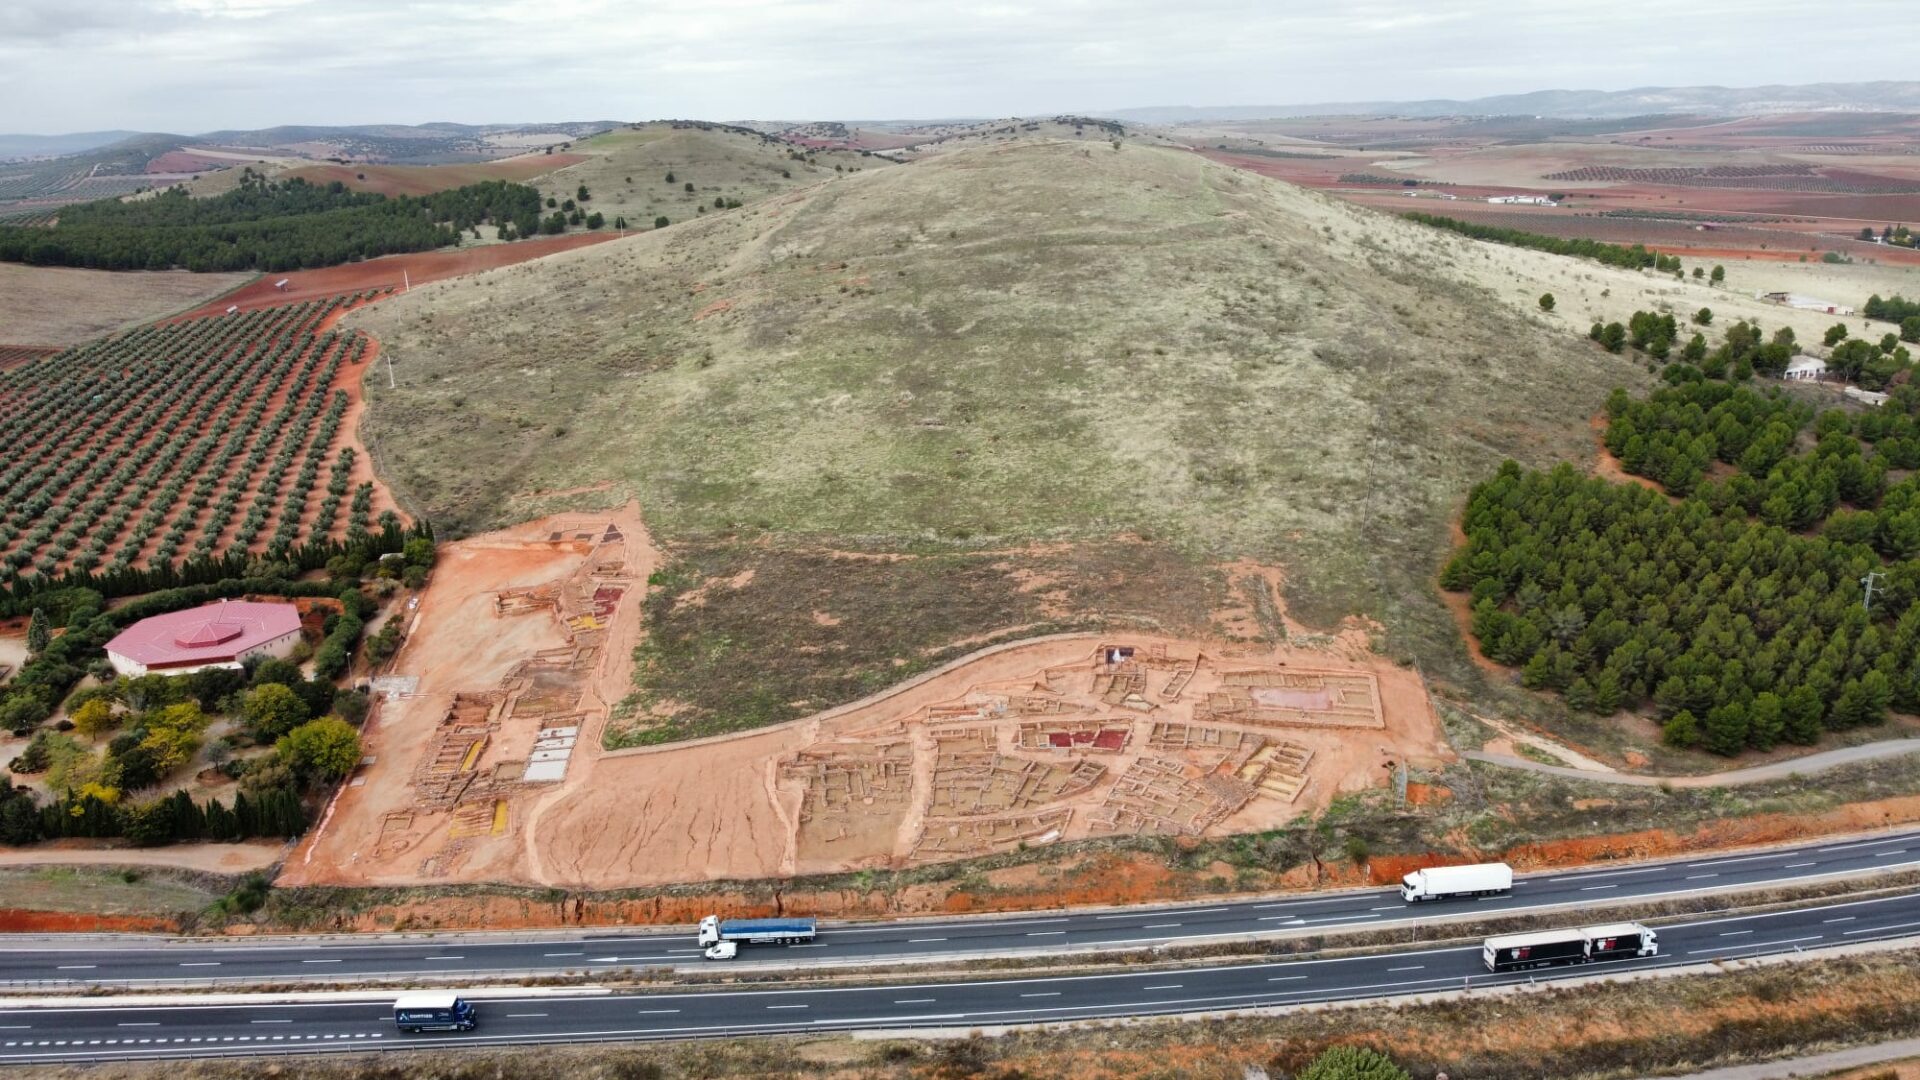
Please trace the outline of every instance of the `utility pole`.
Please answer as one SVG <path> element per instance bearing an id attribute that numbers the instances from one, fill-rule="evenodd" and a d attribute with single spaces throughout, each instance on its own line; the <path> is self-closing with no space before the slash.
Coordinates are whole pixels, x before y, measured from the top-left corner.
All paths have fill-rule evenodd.
<path id="1" fill-rule="evenodd" d="M 1870 614 L 1871 604 L 1877 581 L 1885 576 L 1881 571 L 1869 571 L 1861 580 L 1864 587 L 1863 609 Z"/>

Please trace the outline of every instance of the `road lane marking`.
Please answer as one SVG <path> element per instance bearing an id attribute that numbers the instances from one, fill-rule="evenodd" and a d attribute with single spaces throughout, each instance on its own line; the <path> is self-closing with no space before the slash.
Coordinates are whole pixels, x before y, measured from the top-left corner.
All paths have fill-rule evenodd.
<path id="1" fill-rule="evenodd" d="M 119 1022 L 118 1027 L 146 1027 L 159 1026 L 159 1022 Z"/>
<path id="2" fill-rule="evenodd" d="M 1178 923 L 1166 923 L 1162 924 L 1149 924 L 1142 926 L 1143 930 L 1174 928 L 1179 928 L 1182 924 Z"/>
<path id="3" fill-rule="evenodd" d="M 514 1013 L 510 1014 L 506 1014 L 508 1018 L 543 1018 L 549 1015 L 546 1013 Z"/>
<path id="4" fill-rule="evenodd" d="M 1577 873 L 1544 879 L 1550 882 L 1589 880 L 1599 878 L 1656 872 L 1669 869 L 1665 866 L 1655 866 L 1643 868 L 1607 871 L 1592 873 Z"/>
<path id="5" fill-rule="evenodd" d="M 219 962 L 183 962 L 178 966 L 185 967 L 221 966 Z"/>
<path id="6" fill-rule="evenodd" d="M 811 944 L 799 944 L 788 946 L 788 948 L 796 949 L 807 948 L 818 948 L 827 947 L 827 943 L 813 943 Z M 684 950 L 688 952 L 698 951 L 696 950 Z"/>
<path id="7" fill-rule="evenodd" d="M 1842 932 L 1846 935 L 1854 935 L 1866 933 L 1884 932 L 1920 926 L 1920 922 L 1909 922 L 1885 926 L 1860 929 Z"/>
<path id="8" fill-rule="evenodd" d="M 1809 861 L 1800 863 L 1788 864 L 1782 868 L 1788 870 L 1801 868 L 1818 865 L 1817 861 Z"/>
<path id="9" fill-rule="evenodd" d="M 1273 916 L 1257 917 L 1257 921 L 1284 921 L 1305 923 L 1300 916 L 1287 915 L 1289 916 Z"/>
<path id="10" fill-rule="evenodd" d="M 447 955 L 445 956 L 430 956 L 422 958 L 425 961 L 441 961 L 464 960 L 464 955 Z"/>
<path id="11" fill-rule="evenodd" d="M 1897 849 L 1897 850 L 1879 853 L 1874 854 L 1874 858 L 1882 858 L 1892 856 L 1905 854 L 1907 849 Z"/>
<path id="12" fill-rule="evenodd" d="M 1599 885 L 1582 887 L 1581 891 L 1595 891 L 1613 889 L 1620 887 L 1617 883 Z"/>
<path id="13" fill-rule="evenodd" d="M 1391 973 L 1409 971 L 1424 970 L 1424 965 L 1416 965 L 1414 966 L 1394 967 L 1387 970 Z"/>
<path id="14" fill-rule="evenodd" d="M 300 961 L 304 964 L 335 964 L 344 962 L 340 959 L 307 959 Z"/>
<path id="15" fill-rule="evenodd" d="M 639 1010 L 637 1015 L 657 1015 L 676 1014 L 681 1011 L 678 1009 L 655 1009 L 653 1010 Z"/>
<path id="16" fill-rule="evenodd" d="M 1709 873 L 1711 874 L 1690 875 L 1683 880 L 1699 880 L 1715 878 L 1719 876 L 1717 873 Z"/>
<path id="17" fill-rule="evenodd" d="M 916 998 L 914 999 L 896 999 L 893 1004 L 912 1004 L 931 1003 L 935 1001 L 935 998 Z"/>
<path id="18" fill-rule="evenodd" d="M 1024 993 L 1020 995 L 1023 998 L 1030 998 L 1053 997 L 1061 996 L 1061 992 L 1055 991 L 1053 992 L 1046 992 Z"/>
<path id="19" fill-rule="evenodd" d="M 1735 936 L 1739 936 L 1753 933 L 1753 930 L 1749 929 L 1743 930 L 1725 932 L 1719 935 L 1720 937 Z"/>
<path id="20" fill-rule="evenodd" d="M 1408 905 L 1404 904 L 1390 905 L 1370 908 L 1369 911 L 1376 911 L 1399 910 L 1405 909 Z"/>
<path id="21" fill-rule="evenodd" d="M 1289 975 L 1291 976 L 1270 977 L 1267 981 L 1271 982 L 1294 981 L 1304 980 L 1310 977 L 1305 975 Z"/>
<path id="22" fill-rule="evenodd" d="M 1182 988 L 1184 984 L 1163 984 L 1143 987 L 1142 989 L 1149 991 L 1178 989 Z"/>
<path id="23" fill-rule="evenodd" d="M 83 965 L 65 965 L 57 967 L 56 970 L 90 970 L 96 968 L 98 965 L 88 964 Z"/>
<path id="24" fill-rule="evenodd" d="M 1026 936 L 1064 936 L 1068 931 L 1041 931 L 1039 932 L 1027 932 Z"/>
<path id="25" fill-rule="evenodd" d="M 1305 924 L 1312 924 L 1332 922 L 1341 922 L 1353 920 L 1379 918 L 1379 914 L 1368 913 L 1358 914 L 1333 916 L 1325 918 L 1305 919 L 1300 920 Z"/>
<path id="26" fill-rule="evenodd" d="M 1689 950 L 1687 955 L 1693 955 L 1721 951 L 1754 948 L 1766 948 L 1803 942 L 1821 940 L 1822 935 L 1814 935 L 1776 941 L 1727 945 L 1702 949 Z"/>
<path id="27" fill-rule="evenodd" d="M 1823 924 L 1829 924 L 1849 922 L 1854 921 L 1858 917 L 1852 916 L 1843 917 L 1823 920 Z"/>
<path id="28" fill-rule="evenodd" d="M 804 1009 L 810 1007 L 808 1004 L 773 1004 L 765 1007 L 770 1010 L 789 1009 Z"/>
<path id="29" fill-rule="evenodd" d="M 294 1021 L 290 1019 L 256 1019 L 249 1022 L 256 1024 L 289 1024 Z"/>
<path id="30" fill-rule="evenodd" d="M 1107 920 L 1170 916 L 1220 912 L 1230 910 L 1225 906 L 1169 911 L 1158 910 L 1133 913 L 1111 914 L 1095 916 L 1096 921 Z"/>
<path id="31" fill-rule="evenodd" d="M 922 938 L 908 939 L 908 943 L 926 943 L 943 942 L 949 939 L 943 937 L 937 937 L 933 938 Z"/>
<path id="32" fill-rule="evenodd" d="M 584 951 L 578 951 L 576 952 L 566 952 L 544 953 L 543 956 L 550 958 L 555 957 L 578 956 L 584 956 Z"/>

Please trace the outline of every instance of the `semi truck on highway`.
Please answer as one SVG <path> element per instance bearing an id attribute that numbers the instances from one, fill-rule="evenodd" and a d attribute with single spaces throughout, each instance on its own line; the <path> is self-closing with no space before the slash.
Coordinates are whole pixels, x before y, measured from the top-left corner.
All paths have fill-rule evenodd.
<path id="1" fill-rule="evenodd" d="M 1649 957 L 1658 954 L 1657 933 L 1639 923 L 1613 923 L 1586 927 L 1492 937 L 1483 942 L 1483 959 L 1488 971 L 1498 972 L 1550 966 Z"/>
<path id="2" fill-rule="evenodd" d="M 476 1027 L 477 1015 L 473 1005 L 457 995 L 450 993 L 422 993 L 402 996 L 395 1001 L 394 1016 L 397 1029 L 404 1032 L 441 1031 L 471 1031 Z"/>
<path id="3" fill-rule="evenodd" d="M 1404 901 L 1413 902 L 1488 895 L 1509 891 L 1513 883 L 1512 868 L 1504 862 L 1427 868 L 1404 875 L 1401 890 Z"/>
<path id="4" fill-rule="evenodd" d="M 698 936 L 698 943 L 707 959 L 723 960 L 735 957 L 740 946 L 755 944 L 798 944 L 811 942 L 817 934 L 816 920 L 809 918 L 747 919 L 722 920 L 712 914 L 700 920 Z"/>

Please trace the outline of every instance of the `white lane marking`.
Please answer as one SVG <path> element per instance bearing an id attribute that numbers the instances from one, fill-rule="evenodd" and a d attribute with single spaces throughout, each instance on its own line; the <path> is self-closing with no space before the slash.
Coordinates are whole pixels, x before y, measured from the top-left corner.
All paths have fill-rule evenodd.
<path id="1" fill-rule="evenodd" d="M 1257 917 L 1257 921 L 1284 921 L 1300 923 L 1304 924 L 1304 920 L 1300 916 L 1288 915 L 1286 916 L 1273 916 Z"/>
<path id="2" fill-rule="evenodd" d="M 1175 911 L 1157 910 L 1125 914 L 1112 914 L 1095 916 L 1095 921 L 1170 916 L 1220 912 L 1230 910 L 1225 906 L 1219 906 L 1195 909 L 1184 909 Z"/>
<path id="3" fill-rule="evenodd" d="M 1617 883 L 1599 885 L 1582 887 L 1581 891 L 1595 891 L 1613 889 L 1620 887 Z"/>
<path id="4" fill-rule="evenodd" d="M 810 1007 L 808 1004 L 773 1004 L 765 1007 L 770 1010 L 787 1009 L 804 1009 Z"/>
<path id="5" fill-rule="evenodd" d="M 304 964 L 335 964 L 344 962 L 340 959 L 307 959 L 300 961 Z"/>
<path id="6" fill-rule="evenodd" d="M 1771 854 L 1688 863 L 1684 865 L 1688 868 L 1735 864 L 1756 861 L 1763 861 L 1785 857 L 1788 857 L 1787 853 L 1775 853 Z"/>
<path id="7" fill-rule="evenodd" d="M 221 966 L 219 962 L 183 962 L 178 966 L 185 967 L 194 967 Z"/>
<path id="8" fill-rule="evenodd" d="M 1808 861 L 1806 862 L 1788 864 L 1782 868 L 1788 870 L 1801 868 L 1818 865 L 1817 861 Z"/>
<path id="9" fill-rule="evenodd" d="M 678 1009 L 654 1009 L 652 1010 L 639 1010 L 637 1015 L 655 1015 L 676 1014 L 681 1011 Z"/>
<path id="10" fill-rule="evenodd" d="M 1061 992 L 1058 991 L 1048 992 L 1024 993 L 1020 995 L 1023 998 L 1031 998 L 1052 997 L 1061 996 Z"/>
<path id="11" fill-rule="evenodd" d="M 289 1024 L 294 1021 L 290 1019 L 256 1019 L 249 1022 L 256 1024 Z"/>
<path id="12" fill-rule="evenodd" d="M 935 1001 L 935 998 L 915 998 L 913 999 L 896 999 L 893 1004 L 912 1004 L 931 1003 Z"/>
<path id="13" fill-rule="evenodd" d="M 147 1027 L 160 1026 L 158 1022 L 119 1022 L 118 1027 Z"/>
<path id="14" fill-rule="evenodd" d="M 505 1015 L 509 1018 L 542 1018 L 549 1015 L 546 1013 L 513 1013 Z"/>
<path id="15" fill-rule="evenodd" d="M 1720 934 L 1721 937 L 1736 936 L 1740 936 L 1750 934 L 1755 931 L 1748 929 L 1746 930 L 1741 930 L 1725 932 Z"/>
<path id="16" fill-rule="evenodd" d="M 88 964 L 83 965 L 65 965 L 57 967 L 56 970 L 89 970 L 93 969 L 98 965 Z"/>
<path id="17" fill-rule="evenodd" d="M 1874 858 L 1881 858 L 1904 854 L 1906 853 L 1906 849 L 1899 849 L 1891 851 L 1878 853 L 1874 854 Z"/>
<path id="18" fill-rule="evenodd" d="M 576 952 L 564 952 L 544 953 L 543 956 L 550 958 L 554 957 L 577 956 L 583 956 L 585 951 L 578 951 Z"/>
<path id="19" fill-rule="evenodd" d="M 932 938 L 920 938 L 908 939 L 908 943 L 926 943 L 943 942 L 949 939 L 943 937 L 936 937 Z"/>
<path id="20" fill-rule="evenodd" d="M 788 946 L 788 948 L 796 949 L 807 948 L 818 948 L 827 947 L 827 943 L 813 943 L 811 944 L 799 944 Z M 684 950 L 688 952 L 692 952 L 697 950 Z"/>
<path id="21" fill-rule="evenodd" d="M 1852 916 L 1843 917 L 1823 920 L 1823 924 L 1829 924 L 1849 922 L 1854 921 L 1858 917 Z"/>
<path id="22" fill-rule="evenodd" d="M 460 960 L 464 959 L 464 955 L 448 955 L 444 956 L 430 956 L 422 958 L 425 961 L 445 961 Z"/>
<path id="23" fill-rule="evenodd" d="M 1341 922 L 1364 919 L 1379 918 L 1378 914 L 1369 913 L 1360 914 L 1333 916 L 1325 918 L 1305 919 L 1300 920 L 1306 924 L 1313 924 L 1333 922 Z"/>
<path id="24" fill-rule="evenodd" d="M 1854 935 L 1866 933 L 1884 932 L 1920 926 L 1920 922 L 1909 922 L 1885 926 L 1860 929 L 1842 932 L 1846 935 Z"/>
<path id="25" fill-rule="evenodd" d="M 1294 981 L 1304 980 L 1309 977 L 1305 975 L 1289 975 L 1291 976 L 1270 977 L 1267 981 L 1271 982 Z"/>
<path id="26" fill-rule="evenodd" d="M 1400 910 L 1405 909 L 1407 905 L 1403 904 L 1391 905 L 1370 908 L 1369 911 L 1377 911 Z"/>
<path id="27" fill-rule="evenodd" d="M 1414 966 L 1395 967 L 1387 969 L 1390 973 L 1398 972 L 1424 970 L 1424 965 L 1416 965 Z"/>
<path id="28" fill-rule="evenodd" d="M 1684 880 L 1699 880 L 1716 878 L 1720 875 L 1716 873 L 1692 875 L 1686 877 Z"/>
<path id="29" fill-rule="evenodd" d="M 1608 871 L 1593 873 L 1582 873 L 1561 876 L 1545 879 L 1550 882 L 1589 880 L 1599 878 L 1656 872 L 1668 869 L 1664 865 L 1644 868 Z"/>
<path id="30" fill-rule="evenodd" d="M 1887 843 L 1897 843 L 1904 842 L 1911 838 L 1907 836 L 1898 836 L 1875 840 L 1836 845 L 1818 848 L 1817 851 L 1823 853 L 1883 845 Z"/>
<path id="31" fill-rule="evenodd" d="M 1165 923 L 1161 924 L 1149 924 L 1142 926 L 1143 930 L 1174 928 L 1179 928 L 1182 924 L 1178 923 Z"/>
<path id="32" fill-rule="evenodd" d="M 1143 987 L 1142 989 L 1147 991 L 1179 989 L 1183 987 L 1183 984 L 1163 984 Z"/>
<path id="33" fill-rule="evenodd" d="M 1822 935 L 1814 935 L 1769 942 L 1736 944 L 1702 949 L 1689 950 L 1687 955 L 1693 955 L 1721 951 L 1754 948 L 1767 948 L 1801 942 L 1822 940 Z"/>
<path id="34" fill-rule="evenodd" d="M 1281 908 L 1338 902 L 1338 897 L 1327 897 L 1323 898 L 1276 903 L 1269 903 L 1252 905 L 1257 909 Z"/>
<path id="35" fill-rule="evenodd" d="M 1041 931 L 1039 932 L 1028 932 L 1025 936 L 1064 936 L 1068 931 Z"/>

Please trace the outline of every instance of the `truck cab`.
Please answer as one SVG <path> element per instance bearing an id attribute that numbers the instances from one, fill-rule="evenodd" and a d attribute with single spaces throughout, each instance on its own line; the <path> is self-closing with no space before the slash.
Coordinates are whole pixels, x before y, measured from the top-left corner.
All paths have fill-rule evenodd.
<path id="1" fill-rule="evenodd" d="M 721 943 L 719 920 L 716 915 L 710 915 L 701 919 L 698 928 L 697 944 L 704 949 Z"/>
<path id="2" fill-rule="evenodd" d="M 453 993 L 424 993 L 406 995 L 397 999 L 394 1006 L 394 1019 L 398 1031 L 412 1033 L 427 1031 L 472 1031 L 477 1025 L 477 1012 L 471 1003 Z"/>

